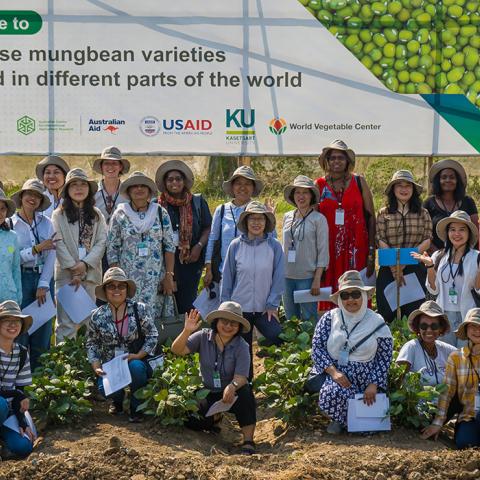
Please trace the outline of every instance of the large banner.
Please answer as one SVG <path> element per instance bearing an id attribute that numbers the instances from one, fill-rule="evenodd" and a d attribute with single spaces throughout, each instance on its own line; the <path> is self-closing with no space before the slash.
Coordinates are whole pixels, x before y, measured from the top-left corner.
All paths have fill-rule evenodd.
<path id="1" fill-rule="evenodd" d="M 336 137 L 344 140 L 361 155 L 475 155 L 480 151 L 480 83 L 479 46 L 480 2 L 460 0 L 300 0 L 174 0 L 75 0 L 0 0 L 0 154 L 94 154 L 113 143 L 126 153 L 145 154 L 174 154 L 315 155 Z"/>

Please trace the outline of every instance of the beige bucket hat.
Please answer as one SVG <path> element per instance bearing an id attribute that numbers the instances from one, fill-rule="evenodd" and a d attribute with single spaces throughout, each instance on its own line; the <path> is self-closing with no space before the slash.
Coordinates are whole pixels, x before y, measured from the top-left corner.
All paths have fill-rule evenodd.
<path id="1" fill-rule="evenodd" d="M 298 175 L 294 180 L 292 184 L 288 185 L 284 188 L 284 198 L 290 205 L 296 206 L 295 202 L 291 198 L 294 192 L 295 188 L 306 188 L 311 190 L 314 196 L 314 203 L 319 203 L 320 193 L 318 188 L 312 179 L 304 175 Z"/>
<path id="2" fill-rule="evenodd" d="M 205 320 L 210 326 L 214 320 L 221 319 L 235 321 L 241 324 L 243 327 L 242 333 L 247 333 L 251 330 L 250 323 L 243 316 L 242 308 L 238 303 L 231 301 L 228 301 L 221 303 L 217 310 L 210 312 L 207 316 Z"/>
<path id="3" fill-rule="evenodd" d="M 391 189 L 395 184 L 403 181 L 411 183 L 416 189 L 419 196 L 423 190 L 423 186 L 415 182 L 413 175 L 409 170 L 400 170 L 395 172 L 391 180 L 385 189 L 385 195 L 388 195 Z"/>
<path id="4" fill-rule="evenodd" d="M 245 209 L 241 214 L 237 223 L 237 227 L 242 233 L 247 233 L 247 217 L 251 214 L 263 214 L 266 216 L 267 220 L 265 228 L 265 233 L 272 232 L 275 228 L 276 222 L 275 215 L 271 212 L 268 211 L 265 205 L 257 201 L 252 201 L 248 203 Z"/>
<path id="5" fill-rule="evenodd" d="M 376 287 L 369 287 L 365 286 L 363 281 L 359 272 L 355 270 L 350 270 L 343 273 L 340 277 L 338 281 L 338 290 L 330 296 L 331 301 L 338 305 L 338 297 L 341 292 L 345 290 L 352 289 L 358 289 L 366 292 L 368 297 L 371 298 Z"/>
<path id="6" fill-rule="evenodd" d="M 45 186 L 40 180 L 36 179 L 30 179 L 25 182 L 20 190 L 13 194 L 11 198 L 15 203 L 18 208 L 21 208 L 21 200 L 22 194 L 26 191 L 32 191 L 38 194 L 42 197 L 42 200 L 37 210 L 37 211 L 41 212 L 47 209 L 51 205 L 51 201 L 45 192 Z"/>
<path id="7" fill-rule="evenodd" d="M 128 188 L 132 186 L 139 185 L 145 185 L 150 189 L 152 198 L 156 196 L 158 192 L 158 189 L 154 181 L 148 177 L 142 172 L 138 171 L 135 171 L 121 184 L 119 193 L 125 197 L 130 198 L 128 194 Z"/>
<path id="8" fill-rule="evenodd" d="M 328 170 L 328 162 L 327 158 L 331 150 L 336 150 L 343 151 L 347 155 L 348 161 L 348 171 L 353 171 L 355 164 L 355 154 L 353 150 L 349 148 L 342 140 L 337 139 L 322 149 L 322 153 L 319 157 L 319 162 L 322 168 L 326 171 Z"/>
<path id="9" fill-rule="evenodd" d="M 104 275 L 102 284 L 98 285 L 95 289 L 95 294 L 97 298 L 101 300 L 106 302 L 108 301 L 106 297 L 105 286 L 113 281 L 122 282 L 127 283 L 127 298 L 134 298 L 136 291 L 136 286 L 135 282 L 127 277 L 125 273 L 121 268 L 117 267 L 112 267 L 107 270 Z"/>
<path id="10" fill-rule="evenodd" d="M 21 310 L 19 306 L 16 302 L 11 300 L 8 300 L 0 303 L 0 320 L 4 318 L 11 317 L 18 318 L 22 320 L 22 328 L 20 334 L 26 333 L 32 325 L 33 321 L 32 316 L 22 314 Z"/>
<path id="11" fill-rule="evenodd" d="M 468 339 L 466 331 L 467 324 L 471 324 L 480 325 L 480 308 L 471 308 L 467 313 L 465 319 L 459 326 L 455 333 L 458 338 L 462 340 L 466 340 Z"/>
<path id="12" fill-rule="evenodd" d="M 244 165 L 237 168 L 232 175 L 229 180 L 223 182 L 222 187 L 225 193 L 231 197 L 233 197 L 232 186 L 233 181 L 238 177 L 242 177 L 250 180 L 254 182 L 254 189 L 253 196 L 258 196 L 264 188 L 264 183 L 257 178 L 252 168 L 248 166 Z"/>
<path id="13" fill-rule="evenodd" d="M 446 159 L 441 161 L 434 163 L 430 169 L 428 174 L 429 182 L 432 183 L 435 176 L 443 170 L 446 169 L 451 169 L 455 171 L 459 176 L 465 186 L 467 185 L 467 175 L 465 170 L 463 166 L 459 162 L 452 159 Z"/>
<path id="14" fill-rule="evenodd" d="M 96 173 L 102 174 L 101 165 L 103 160 L 113 160 L 121 162 L 123 168 L 120 174 L 126 174 L 130 169 L 130 163 L 127 159 L 123 158 L 120 149 L 114 146 L 104 148 L 102 152 L 100 157 L 95 160 L 92 168 Z"/>
<path id="15" fill-rule="evenodd" d="M 461 210 L 457 210 L 448 217 L 444 218 L 437 223 L 436 230 L 438 236 L 444 243 L 447 238 L 447 229 L 449 224 L 454 223 L 461 223 L 466 225 L 469 229 L 471 233 L 470 238 L 470 246 L 473 247 L 477 244 L 478 236 L 478 230 L 474 223 L 471 220 L 469 215 L 465 212 Z"/>
<path id="16" fill-rule="evenodd" d="M 419 333 L 419 319 L 422 315 L 426 315 L 433 318 L 437 318 L 441 320 L 443 333 L 442 332 L 442 336 L 450 331 L 450 325 L 447 317 L 443 310 L 436 302 L 432 300 L 428 300 L 420 305 L 420 307 L 411 313 L 408 318 L 408 326 L 411 332 L 415 333 Z"/>
<path id="17" fill-rule="evenodd" d="M 66 176 L 70 169 L 70 168 L 64 159 L 59 156 L 54 155 L 50 155 L 43 158 L 36 166 L 35 172 L 38 179 L 43 181 L 44 170 L 47 166 L 54 165 L 58 167 L 63 171 Z"/>
<path id="18" fill-rule="evenodd" d="M 194 179 L 194 175 L 192 171 L 188 165 L 184 162 L 179 160 L 167 160 L 159 166 L 156 172 L 155 181 L 158 188 L 160 192 L 166 191 L 166 187 L 164 182 L 164 178 L 166 174 L 170 171 L 175 170 L 179 171 L 183 174 L 184 178 L 184 183 L 185 187 L 189 190 L 193 187 Z"/>
<path id="19" fill-rule="evenodd" d="M 61 195 L 64 198 L 70 184 L 75 181 L 83 181 L 88 183 L 90 187 L 91 194 L 94 195 L 98 189 L 98 185 L 96 181 L 89 179 L 86 173 L 83 169 L 79 168 L 74 168 L 67 173 L 65 184 L 62 188 Z"/>
<path id="20" fill-rule="evenodd" d="M 3 190 L 4 189 L 0 189 L 0 202 L 4 202 L 6 204 L 7 208 L 7 218 L 12 216 L 15 214 L 16 210 L 16 206 L 15 202 L 7 197 Z"/>

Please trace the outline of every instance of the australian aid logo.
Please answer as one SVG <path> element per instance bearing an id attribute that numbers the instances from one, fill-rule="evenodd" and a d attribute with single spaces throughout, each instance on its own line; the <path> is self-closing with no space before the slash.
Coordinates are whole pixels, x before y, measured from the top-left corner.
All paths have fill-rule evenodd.
<path id="1" fill-rule="evenodd" d="M 212 121 L 208 119 L 178 119 L 162 119 L 160 127 L 164 135 L 212 135 Z"/>
<path id="2" fill-rule="evenodd" d="M 88 133 L 98 133 L 102 132 L 108 134 L 116 134 L 120 129 L 126 125 L 126 121 L 122 119 L 112 118 L 108 119 L 98 118 L 90 118 L 88 122 Z"/>
<path id="3" fill-rule="evenodd" d="M 256 134 L 254 126 L 255 126 L 255 109 L 226 109 L 226 144 L 233 144 L 253 142 Z"/>

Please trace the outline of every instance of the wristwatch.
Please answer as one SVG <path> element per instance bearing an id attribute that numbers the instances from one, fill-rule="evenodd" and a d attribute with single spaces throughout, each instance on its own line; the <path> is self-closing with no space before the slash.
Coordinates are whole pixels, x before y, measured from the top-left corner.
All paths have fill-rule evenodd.
<path id="1" fill-rule="evenodd" d="M 231 383 L 235 388 L 236 389 L 238 389 L 239 385 L 239 383 L 234 380 L 232 380 Z"/>

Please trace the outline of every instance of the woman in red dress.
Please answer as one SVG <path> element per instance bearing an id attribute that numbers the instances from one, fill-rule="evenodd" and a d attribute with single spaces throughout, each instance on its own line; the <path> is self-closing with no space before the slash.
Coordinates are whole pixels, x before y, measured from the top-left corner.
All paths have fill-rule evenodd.
<path id="1" fill-rule="evenodd" d="M 353 173 L 355 162 L 355 154 L 342 140 L 336 140 L 328 146 L 324 147 L 318 161 L 325 171 L 325 176 L 317 179 L 316 183 L 320 191 L 319 211 L 326 217 L 329 228 L 329 244 L 330 262 L 322 280 L 321 287 L 332 287 L 332 293 L 338 289 L 338 279 L 346 270 L 356 270 L 360 271 L 366 268 L 366 273 L 369 278 L 374 272 L 375 266 L 375 215 L 372 195 L 364 177 Z M 319 302 L 319 311 L 329 310 L 336 307 L 330 302 Z"/>

